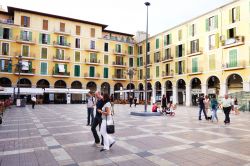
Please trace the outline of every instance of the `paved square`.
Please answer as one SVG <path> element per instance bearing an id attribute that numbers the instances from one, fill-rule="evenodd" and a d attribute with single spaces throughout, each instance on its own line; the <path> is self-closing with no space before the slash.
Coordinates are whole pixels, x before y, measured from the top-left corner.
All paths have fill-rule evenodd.
<path id="1" fill-rule="evenodd" d="M 103 165 L 108 166 L 118 165 L 125 166 L 134 166 L 141 165 L 145 166 L 158 165 L 181 165 L 185 166 L 192 165 L 219 165 L 228 166 L 233 165 L 237 166 L 241 165 L 245 166 L 250 165 L 250 113 L 246 112 L 236 116 L 231 113 L 231 124 L 226 126 L 223 124 L 224 116 L 222 112 L 219 113 L 219 123 L 214 123 L 205 120 L 199 121 L 197 117 L 198 109 L 194 107 L 178 107 L 175 117 L 164 116 L 158 117 L 137 117 L 129 115 L 130 111 L 143 110 L 144 106 L 139 106 L 130 108 L 128 105 L 115 105 L 115 114 L 114 118 L 116 126 L 116 132 L 114 135 L 116 143 L 109 152 L 99 152 L 100 148 L 93 147 L 93 137 L 89 126 L 86 126 L 86 105 L 37 105 L 33 111 L 29 105 L 24 108 L 19 108 L 13 107 L 5 112 L 4 118 L 4 122 L 0 127 L 0 166 L 36 166 L 40 165 L 45 166 L 54 166 L 58 165 L 73 166 Z"/>

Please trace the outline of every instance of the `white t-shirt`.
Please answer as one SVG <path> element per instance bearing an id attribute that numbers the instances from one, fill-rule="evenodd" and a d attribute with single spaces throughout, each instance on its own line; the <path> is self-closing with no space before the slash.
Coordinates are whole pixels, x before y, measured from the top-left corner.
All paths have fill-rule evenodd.
<path id="1" fill-rule="evenodd" d="M 102 111 L 105 112 L 106 112 L 106 108 L 109 108 L 111 112 L 112 107 L 111 109 L 111 104 L 112 103 L 108 102 L 102 107 Z M 107 117 L 104 115 L 102 115 L 103 120 L 105 118 Z M 110 116 L 109 114 L 108 117 Z"/>
<path id="2" fill-rule="evenodd" d="M 95 102 L 95 98 L 93 97 L 89 97 L 87 100 L 87 108 L 94 108 Z"/>
<path id="3" fill-rule="evenodd" d="M 36 102 L 36 97 L 33 96 L 31 100 L 34 102 Z"/>
<path id="4" fill-rule="evenodd" d="M 223 98 L 222 101 L 222 107 L 231 107 L 232 105 L 232 101 L 229 97 L 228 99 Z"/>

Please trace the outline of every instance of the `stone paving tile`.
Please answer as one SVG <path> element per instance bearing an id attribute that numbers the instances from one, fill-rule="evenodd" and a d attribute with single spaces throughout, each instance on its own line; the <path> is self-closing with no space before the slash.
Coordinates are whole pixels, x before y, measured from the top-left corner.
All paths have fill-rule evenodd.
<path id="1" fill-rule="evenodd" d="M 62 145 L 74 143 L 85 142 L 89 141 L 93 141 L 93 137 L 91 132 L 90 131 L 87 133 L 76 133 L 68 135 L 64 135 L 54 136 L 57 141 Z"/>

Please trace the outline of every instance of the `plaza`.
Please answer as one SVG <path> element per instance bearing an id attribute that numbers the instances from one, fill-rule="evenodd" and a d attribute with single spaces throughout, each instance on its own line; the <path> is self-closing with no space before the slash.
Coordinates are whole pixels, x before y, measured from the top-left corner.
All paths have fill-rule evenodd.
<path id="1" fill-rule="evenodd" d="M 242 112 L 238 116 L 231 114 L 231 125 L 223 125 L 224 115 L 222 112 L 218 112 L 219 119 L 219 123 L 213 123 L 204 119 L 198 122 L 198 107 L 190 107 L 178 106 L 175 117 L 164 116 L 152 117 L 139 117 L 130 115 L 130 111 L 143 111 L 143 105 L 139 105 L 135 108 L 128 105 L 115 105 L 115 113 L 114 117 L 116 128 L 116 132 L 114 136 L 116 140 L 116 144 L 108 152 L 100 152 L 100 148 L 93 147 L 94 139 L 89 126 L 86 126 L 86 116 L 87 114 L 86 105 L 82 104 L 68 105 L 36 105 L 35 109 L 31 109 L 30 105 L 20 108 L 14 106 L 4 113 L 4 121 L 0 128 L 0 165 L 3 166 L 54 166 L 58 165 L 73 166 L 103 165 L 107 166 L 118 165 L 127 166 L 175 165 L 221 165 L 226 166 L 237 165 L 241 165 L 245 166 L 250 165 L 250 112 Z"/>

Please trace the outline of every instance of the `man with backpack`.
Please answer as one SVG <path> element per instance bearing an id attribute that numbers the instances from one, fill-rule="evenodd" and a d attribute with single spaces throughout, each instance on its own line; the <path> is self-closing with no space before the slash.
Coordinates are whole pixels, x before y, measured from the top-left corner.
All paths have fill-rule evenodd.
<path id="1" fill-rule="evenodd" d="M 94 117 L 93 113 L 95 104 L 95 97 L 94 99 L 93 94 L 91 91 L 88 95 L 87 104 L 87 109 L 88 113 L 87 120 L 87 126 L 89 126 L 94 122 L 93 121 Z M 91 124 L 90 123 L 90 115 L 91 117 Z"/>

